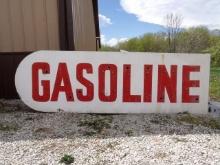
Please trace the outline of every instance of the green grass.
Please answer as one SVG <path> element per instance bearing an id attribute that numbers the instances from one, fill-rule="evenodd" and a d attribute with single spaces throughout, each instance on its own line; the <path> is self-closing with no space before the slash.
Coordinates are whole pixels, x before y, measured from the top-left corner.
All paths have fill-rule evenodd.
<path id="1" fill-rule="evenodd" d="M 61 159 L 59 162 L 60 163 L 67 165 L 69 165 L 73 163 L 74 161 L 74 157 L 70 155 L 65 154 Z"/>
<path id="2" fill-rule="evenodd" d="M 126 135 L 130 137 L 131 136 L 133 136 L 133 131 L 131 130 L 127 130 L 125 133 Z"/>
<path id="3" fill-rule="evenodd" d="M 220 121 L 216 119 L 199 116 L 197 116 L 187 113 L 183 114 L 179 114 L 175 120 L 180 124 L 185 123 L 186 123 L 198 126 L 200 125 L 201 126 L 207 127 L 212 129 L 216 129 L 220 130 Z"/>
<path id="4" fill-rule="evenodd" d="M 92 130 L 86 132 L 87 135 L 88 133 L 88 136 L 91 136 L 96 133 L 100 133 L 105 129 L 111 128 L 112 118 L 111 116 L 105 117 L 98 116 L 94 116 L 94 117 L 86 119 L 87 120 L 81 120 L 78 124 L 78 126 L 82 127 L 86 127 L 92 129 Z"/>
<path id="5" fill-rule="evenodd" d="M 210 77 L 210 96 L 212 100 L 220 101 L 220 67 L 214 67 L 216 68 L 211 68 Z"/>
<path id="6" fill-rule="evenodd" d="M 19 128 L 17 124 L 13 123 L 0 123 L 0 132 L 3 131 L 9 132 L 12 131 L 17 131 Z"/>

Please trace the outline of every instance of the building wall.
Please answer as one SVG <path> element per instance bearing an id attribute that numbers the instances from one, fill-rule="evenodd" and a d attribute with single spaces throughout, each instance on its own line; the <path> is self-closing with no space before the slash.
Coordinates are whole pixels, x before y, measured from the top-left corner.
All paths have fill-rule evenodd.
<path id="1" fill-rule="evenodd" d="M 17 67 L 22 60 L 30 53 L 37 50 L 70 50 L 93 51 L 97 50 L 96 43 L 96 36 L 99 37 L 98 16 L 98 7 L 97 0 L 0 0 L 0 98 L 12 99 L 13 98 L 18 98 L 14 82 L 14 78 Z"/>
<path id="2" fill-rule="evenodd" d="M 73 21 L 73 33 L 74 37 L 75 50 L 94 51 L 96 51 L 96 31 L 93 7 L 93 1 L 91 0 L 72 0 Z"/>
<path id="3" fill-rule="evenodd" d="M 59 50 L 59 37 L 58 14 L 58 6 L 57 0 L 0 0 L 0 52 L 19 52 L 41 50 Z"/>

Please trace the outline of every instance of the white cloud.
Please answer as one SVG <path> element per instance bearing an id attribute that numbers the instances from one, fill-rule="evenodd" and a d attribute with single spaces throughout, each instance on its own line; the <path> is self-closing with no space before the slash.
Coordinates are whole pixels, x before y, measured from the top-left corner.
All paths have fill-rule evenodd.
<path id="1" fill-rule="evenodd" d="M 101 34 L 101 44 L 105 44 L 106 42 L 106 40 L 105 35 Z"/>
<path id="2" fill-rule="evenodd" d="M 101 42 L 103 45 L 112 46 L 110 47 L 116 46 L 119 42 L 123 42 L 129 39 L 127 38 L 112 38 L 108 40 L 106 39 L 105 35 L 101 35 Z"/>
<path id="3" fill-rule="evenodd" d="M 102 27 L 109 25 L 113 24 L 112 23 L 111 19 L 104 15 L 100 14 L 99 15 L 99 22 Z"/>
<path id="4" fill-rule="evenodd" d="M 220 28 L 220 1 L 218 0 L 120 0 L 121 5 L 124 10 L 128 13 L 136 15 L 139 21 L 153 23 L 163 25 L 165 24 L 164 17 L 168 14 L 173 13 L 184 16 L 183 17 L 183 26 L 185 27 L 203 25 L 207 26 L 210 28 Z"/>

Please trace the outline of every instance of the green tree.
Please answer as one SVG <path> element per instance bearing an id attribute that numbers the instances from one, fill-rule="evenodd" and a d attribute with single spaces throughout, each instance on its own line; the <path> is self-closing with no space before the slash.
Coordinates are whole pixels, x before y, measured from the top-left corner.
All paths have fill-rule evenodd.
<path id="1" fill-rule="evenodd" d="M 127 41 L 119 43 L 117 46 L 118 49 L 123 50 L 124 50 L 132 52 L 136 51 L 137 52 L 167 52 L 167 47 L 166 34 L 164 33 L 160 33 L 152 34 L 154 33 L 150 33 L 146 34 L 137 38 L 133 38 Z"/>
<path id="2" fill-rule="evenodd" d="M 111 52 L 119 51 L 116 47 L 112 47 L 107 45 L 102 45 L 99 51 L 113 51 Z"/>
<path id="3" fill-rule="evenodd" d="M 175 52 L 184 53 L 209 53 L 211 54 L 212 66 L 220 66 L 220 36 L 216 35 L 211 32 L 205 27 L 200 26 L 198 27 L 193 27 L 186 29 L 182 29 L 181 32 L 175 33 Z M 131 52 L 170 52 L 169 38 L 167 37 L 167 33 L 161 32 L 157 32 L 159 33 L 148 33 L 143 35 L 139 37 L 132 38 L 126 41 L 119 43 L 114 47 L 112 47 L 104 45 L 102 46 L 101 51 L 114 51 L 125 50 Z"/>
<path id="4" fill-rule="evenodd" d="M 116 47 L 121 50 L 124 50 L 132 52 L 138 52 L 136 51 L 142 52 L 143 50 L 143 46 L 139 38 L 133 38 L 129 40 L 124 42 L 119 43 Z"/>
<path id="5" fill-rule="evenodd" d="M 180 33 L 179 34 L 177 38 L 178 42 L 177 48 L 177 52 L 188 53 L 201 53 L 209 47 L 210 35 L 208 29 L 205 27 L 194 27 L 184 30 Z"/>
<path id="6" fill-rule="evenodd" d="M 169 50 L 170 53 L 174 53 L 176 52 L 177 40 L 177 36 L 180 32 L 181 30 L 181 26 L 183 19 L 181 15 L 176 15 L 178 14 L 169 13 L 171 14 L 167 14 L 165 18 L 166 27 L 167 31 L 167 38 Z"/>
<path id="7" fill-rule="evenodd" d="M 220 67 L 220 38 L 219 41 L 214 45 L 207 49 L 207 53 L 208 51 L 211 55 L 211 62 L 212 66 L 216 67 Z"/>

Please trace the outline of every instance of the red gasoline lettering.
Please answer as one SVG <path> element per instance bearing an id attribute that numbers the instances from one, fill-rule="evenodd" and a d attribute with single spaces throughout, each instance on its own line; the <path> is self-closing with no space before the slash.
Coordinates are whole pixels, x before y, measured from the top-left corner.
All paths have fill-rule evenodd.
<path id="1" fill-rule="evenodd" d="M 97 92 L 99 100 L 102 102 L 114 102 L 119 99 L 123 102 L 142 102 L 151 103 L 152 101 L 153 76 L 158 76 L 157 77 L 157 103 L 165 103 L 165 94 L 166 92 L 170 103 L 177 103 L 177 88 L 178 78 L 177 71 L 182 68 L 182 83 L 181 81 L 182 89 L 182 103 L 199 103 L 199 95 L 190 95 L 190 88 L 196 88 L 200 87 L 200 80 L 190 80 L 190 74 L 194 72 L 200 72 L 200 66 L 183 65 L 180 69 L 177 65 L 170 65 L 170 67 L 163 65 L 156 66 L 158 69 L 158 75 L 153 75 L 153 70 L 155 66 L 147 64 L 143 66 L 143 82 L 138 82 L 140 87 L 143 88 L 143 92 L 135 95 L 132 90 L 132 70 L 132 64 L 124 64 L 122 71 L 122 90 L 118 88 L 119 79 L 118 66 L 114 64 L 100 64 L 96 71 L 91 63 L 80 63 L 76 65 L 76 70 L 73 66 L 70 71 L 66 63 L 59 63 L 55 77 L 54 84 L 48 77 L 52 76 L 50 65 L 45 62 L 37 62 L 32 65 L 32 96 L 33 100 L 39 102 L 58 101 L 61 94 L 64 94 L 67 102 L 73 102 L 76 100 L 84 102 L 90 102 L 94 100 L 95 96 L 95 92 Z M 71 79 L 74 74 L 76 77 L 76 81 L 85 88 L 74 88 L 73 80 Z M 97 76 L 97 91 L 96 91 L 94 82 L 88 79 L 87 76 Z M 119 98 L 118 93 L 119 89 L 122 91 L 122 98 Z M 106 85 L 107 75 L 109 79 L 109 85 Z M 107 88 L 110 92 L 110 94 L 106 94 Z M 46 74 L 47 79 L 42 79 Z"/>
<path id="2" fill-rule="evenodd" d="M 117 66 L 113 64 L 101 64 L 99 67 L 98 71 L 99 73 L 99 90 L 99 97 L 100 101 L 107 102 L 112 102 L 116 100 L 117 96 Z M 105 75 L 106 71 L 110 71 L 110 95 L 108 96 L 106 96 L 105 91 Z"/>
<path id="3" fill-rule="evenodd" d="M 93 73 L 93 69 L 91 64 L 87 63 L 80 63 L 82 64 L 78 64 L 76 68 L 76 73 L 77 71 L 76 77 L 79 82 L 86 87 L 87 91 L 87 94 L 85 95 L 82 94 L 83 90 L 81 89 L 76 89 L 77 97 L 80 101 L 92 101 L 94 97 L 94 87 L 93 83 L 88 80 L 85 78 L 84 78 L 83 74 L 83 70 L 84 70 L 88 73 L 86 74 L 91 74 Z"/>

